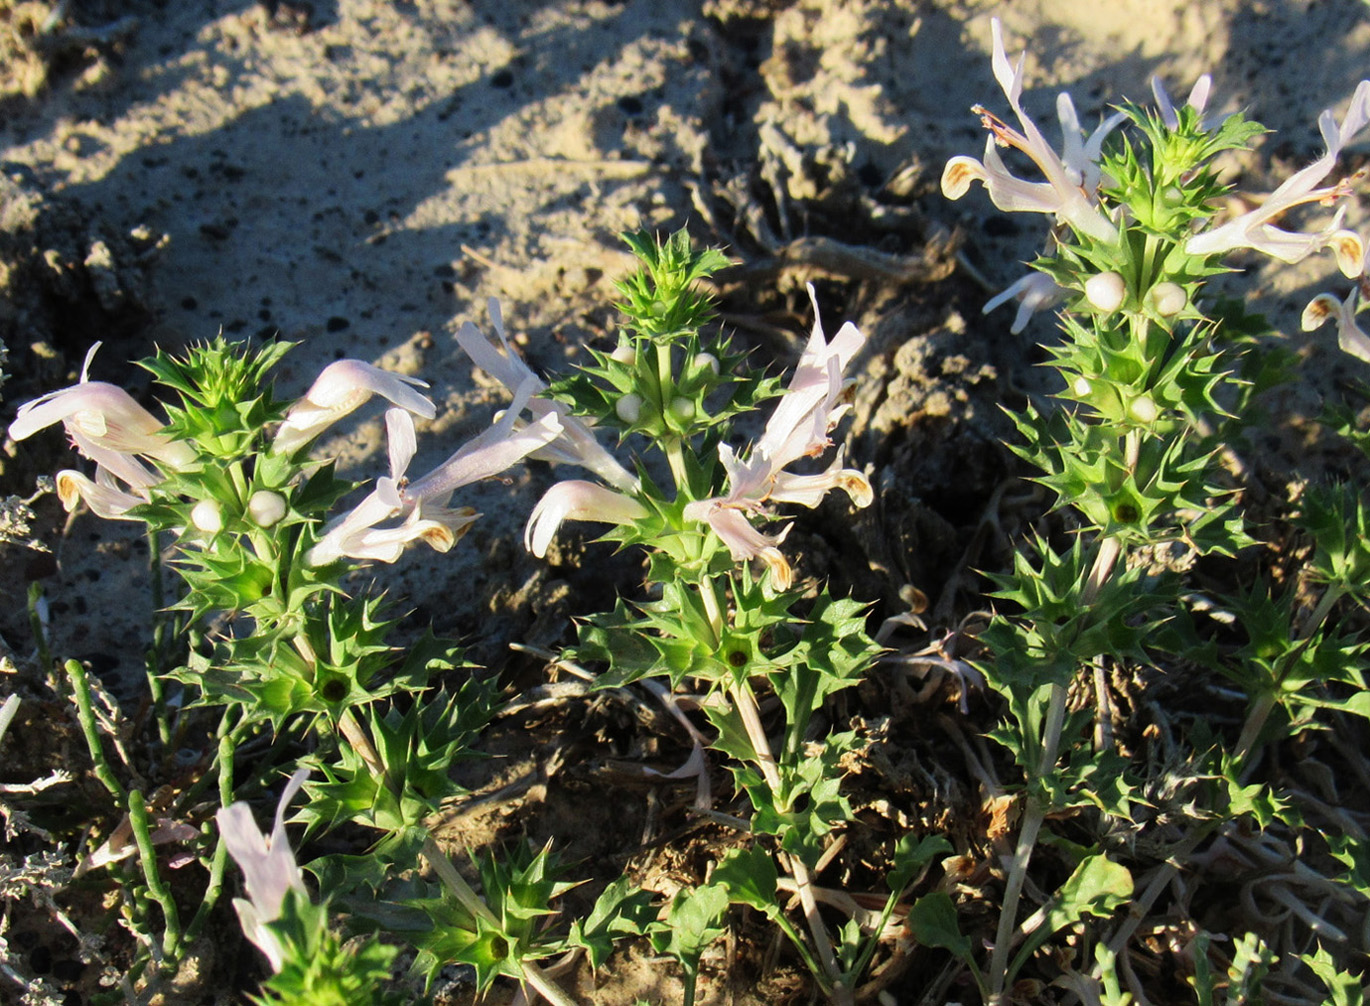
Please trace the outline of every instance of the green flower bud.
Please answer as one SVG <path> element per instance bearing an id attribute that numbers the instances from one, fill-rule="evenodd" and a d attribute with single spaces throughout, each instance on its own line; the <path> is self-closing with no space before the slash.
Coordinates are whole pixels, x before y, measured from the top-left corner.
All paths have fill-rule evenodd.
<path id="1" fill-rule="evenodd" d="M 1159 410 L 1154 400 L 1149 395 L 1140 395 L 1129 403 L 1128 412 L 1131 418 L 1138 422 L 1148 424 L 1153 422 L 1159 417 Z"/>
<path id="2" fill-rule="evenodd" d="M 689 420 L 693 418 L 695 414 L 695 405 L 691 400 L 682 396 L 672 400 L 669 407 L 672 414 L 676 417 L 682 420 Z"/>

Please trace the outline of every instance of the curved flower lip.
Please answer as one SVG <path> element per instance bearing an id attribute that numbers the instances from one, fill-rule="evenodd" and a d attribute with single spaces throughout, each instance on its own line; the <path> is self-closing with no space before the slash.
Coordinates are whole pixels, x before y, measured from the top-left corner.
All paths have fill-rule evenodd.
<path id="1" fill-rule="evenodd" d="M 504 324 L 500 304 L 494 297 L 488 300 L 488 312 L 499 343 L 498 348 L 486 338 L 474 324 L 468 321 L 461 324 L 456 336 L 459 345 L 475 365 L 500 382 L 512 395 L 525 386 L 534 389 L 524 405 L 537 421 L 553 414 L 561 428 L 561 435 L 531 456 L 555 463 L 575 464 L 587 469 L 624 492 L 635 493 L 641 488 L 639 479 L 618 462 L 598 441 L 588 423 L 571 415 L 564 404 L 536 397 L 549 387 L 519 356 L 510 344 Z"/>
<path id="2" fill-rule="evenodd" d="M 761 512 L 760 506 L 731 503 L 720 497 L 688 503 L 684 509 L 684 517 L 706 523 L 728 548 L 734 561 L 741 562 L 760 559 L 769 567 L 775 589 L 786 590 L 792 585 L 794 571 L 778 547 L 783 542 L 792 525 L 786 523 L 776 535 L 767 535 L 757 530 L 747 519 L 746 511 Z"/>
<path id="3" fill-rule="evenodd" d="M 73 511 L 78 502 L 84 501 L 91 511 L 104 519 L 133 519 L 126 516 L 127 511 L 145 502 L 139 497 L 121 490 L 106 480 L 93 481 L 82 473 L 72 470 L 61 470 L 55 476 L 55 486 L 58 497 L 67 512 Z"/>
<path id="4" fill-rule="evenodd" d="M 645 518 L 648 514 L 647 509 L 630 497 L 597 484 L 579 480 L 566 480 L 553 485 L 543 496 L 534 509 L 526 525 L 524 539 L 526 549 L 539 558 L 544 557 L 552 539 L 563 522 L 567 520 L 583 520 L 621 525 Z"/>
<path id="5" fill-rule="evenodd" d="M 1318 294 L 1306 307 L 1301 318 L 1301 326 L 1304 331 L 1311 331 L 1323 325 L 1328 318 L 1335 318 L 1338 330 L 1338 341 L 1341 349 L 1351 355 L 1370 364 L 1370 336 L 1357 324 L 1356 319 L 1359 291 L 1353 289 L 1345 300 L 1339 300 L 1331 294 Z"/>
<path id="6" fill-rule="evenodd" d="M 786 502 L 814 508 L 829 491 L 841 488 L 857 508 L 865 508 L 873 502 L 874 493 L 864 474 L 856 470 L 843 468 L 843 451 L 839 449 L 830 465 L 824 472 L 807 475 L 798 475 L 783 471 L 776 474 L 768 499 L 774 502 Z"/>
<path id="7" fill-rule="evenodd" d="M 330 522 L 317 544 L 309 552 L 305 561 L 316 567 L 345 557 L 391 563 L 397 561 L 409 543 L 422 540 L 441 553 L 450 550 L 479 515 L 471 507 L 450 508 L 450 500 L 455 489 L 498 474 L 557 437 L 562 430 L 554 414 L 533 423 L 520 425 L 517 417 L 534 388 L 526 381 L 515 397 L 514 405 L 491 427 L 456 451 L 449 459 L 418 480 L 409 483 L 405 475 L 416 451 L 412 417 L 405 409 L 393 408 L 386 413 L 390 467 L 390 476 L 377 479 L 374 489 L 352 511 Z M 403 518 L 398 526 L 377 527 L 396 518 Z"/>
<path id="8" fill-rule="evenodd" d="M 1260 206 L 1217 227 L 1189 238 L 1184 250 L 1193 255 L 1207 255 L 1249 247 L 1292 265 L 1323 248 L 1332 248 L 1343 273 L 1352 279 L 1360 276 L 1364 270 L 1365 246 L 1357 234 L 1340 228 L 1346 207 L 1339 208 L 1331 223 L 1319 230 L 1308 232 L 1287 231 L 1273 225 L 1272 221 L 1293 207 L 1313 202 L 1326 203 L 1350 194 L 1348 182 L 1318 188 L 1334 168 L 1341 151 L 1370 123 L 1370 80 L 1363 80 L 1357 87 L 1345 116 L 1339 126 L 1331 110 L 1324 110 L 1319 117 L 1319 128 L 1327 150 L 1323 155 L 1278 186 Z"/>
<path id="9" fill-rule="evenodd" d="M 343 359 L 330 364 L 323 369 L 304 396 L 290 408 L 273 441 L 272 450 L 278 453 L 290 453 L 306 445 L 333 423 L 349 414 L 376 395 L 413 414 L 431 420 L 436 414 L 434 403 L 414 388 L 428 388 L 427 383 L 419 379 L 395 373 L 357 359 Z"/>

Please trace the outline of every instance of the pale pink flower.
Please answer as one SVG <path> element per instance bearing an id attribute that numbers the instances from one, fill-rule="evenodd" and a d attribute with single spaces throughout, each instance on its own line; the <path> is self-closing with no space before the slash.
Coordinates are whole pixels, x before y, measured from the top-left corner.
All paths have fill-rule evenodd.
<path id="1" fill-rule="evenodd" d="M 1032 271 L 1008 287 L 984 305 L 982 312 L 987 314 L 1002 304 L 1015 299 L 1019 304 L 1010 330 L 1011 334 L 1018 334 L 1024 329 L 1033 314 L 1051 307 L 1065 299 L 1070 292 L 1058 284 L 1048 274 Z"/>
<path id="2" fill-rule="evenodd" d="M 511 346 L 504 326 L 501 307 L 496 299 L 490 297 L 487 308 L 499 343 L 498 347 L 492 343 L 470 322 L 463 323 L 456 336 L 458 343 L 475 364 L 506 387 L 511 394 L 531 381 L 534 391 L 525 406 L 536 421 L 553 414 L 563 431 L 557 439 L 529 456 L 549 462 L 579 465 L 599 476 L 611 485 L 625 492 L 636 493 L 640 487 L 639 480 L 616 460 L 598 441 L 591 426 L 581 419 L 571 415 L 565 404 L 539 397 L 548 387 L 518 355 Z"/>
<path id="3" fill-rule="evenodd" d="M 545 556 L 548 546 L 562 522 L 566 520 L 581 520 L 622 525 L 648 516 L 647 509 L 631 497 L 597 484 L 579 480 L 566 480 L 553 485 L 544 495 L 533 510 L 525 529 L 525 548 L 540 558 Z"/>
<path id="4" fill-rule="evenodd" d="M 245 935 L 266 955 L 275 973 L 283 967 L 283 947 L 266 925 L 280 917 L 287 892 L 292 889 L 307 895 L 302 874 L 287 840 L 284 817 L 287 805 L 304 784 L 310 769 L 300 768 L 290 779 L 283 791 L 276 811 L 273 829 L 269 837 L 264 835 L 256 824 L 249 806 L 243 802 L 237 802 L 215 813 L 220 833 L 228 851 L 243 872 L 248 899 L 233 899 Z"/>
<path id="5" fill-rule="evenodd" d="M 429 387 L 422 380 L 388 371 L 360 360 L 344 359 L 328 365 L 320 373 L 305 395 L 290 408 L 273 441 L 272 450 L 279 453 L 291 453 L 308 444 L 328 427 L 364 404 L 374 395 L 379 395 L 395 405 L 425 419 L 434 419 L 435 407 L 431 400 L 414 389 Z"/>
<path id="6" fill-rule="evenodd" d="M 1159 76 L 1152 76 L 1151 87 L 1164 125 L 1171 130 L 1179 128 L 1179 116 Z M 1201 116 L 1206 106 L 1210 95 L 1212 80 L 1211 75 L 1205 74 L 1199 77 L 1193 86 L 1185 104 Z M 1207 124 L 1202 125 L 1207 129 Z"/>
<path id="7" fill-rule="evenodd" d="M 137 455 L 148 457 L 175 469 L 194 463 L 196 455 L 190 444 L 169 439 L 165 434 L 165 426 L 121 388 L 108 383 L 88 380 L 88 371 L 94 355 L 101 344 L 97 342 L 88 350 L 78 384 L 46 394 L 21 406 L 8 429 L 9 436 L 16 442 L 60 421 L 80 451 L 98 461 L 89 451 L 95 449 L 131 457 Z"/>
<path id="8" fill-rule="evenodd" d="M 1104 139 L 1126 116 L 1115 112 L 1086 139 L 1070 96 L 1063 92 L 1057 98 L 1057 111 L 1063 134 L 1063 151 L 1059 156 L 1021 106 L 1024 56 L 1020 56 L 1016 67 L 1010 65 L 1003 41 L 1000 20 L 991 19 L 993 45 L 992 68 L 1023 130 L 1017 131 L 979 105 L 974 108 L 990 132 L 982 162 L 964 155 L 949 159 L 940 181 L 944 196 L 955 201 L 967 193 L 973 180 L 983 182 L 994 204 L 1003 211 L 1048 213 L 1071 225 L 1077 232 L 1104 242 L 1115 242 L 1119 236 L 1115 224 L 1096 206 L 1094 197 L 1100 180 L 1099 159 Z M 1001 159 L 995 146 L 1013 147 L 1028 155 L 1047 181 L 1029 182 L 1012 175 Z"/>
<path id="9" fill-rule="evenodd" d="M 345 557 L 395 563 L 410 542 L 422 540 L 438 551 L 447 552 L 478 516 L 471 507 L 450 508 L 450 500 L 455 489 L 498 474 L 559 436 L 561 429 L 554 414 L 522 426 L 516 418 L 532 391 L 532 384 L 525 384 L 516 395 L 514 405 L 489 429 L 466 444 L 432 472 L 411 483 L 405 477 L 416 448 L 412 417 L 403 409 L 391 409 L 386 413 L 391 475 L 378 479 L 375 488 L 355 509 L 331 522 L 307 557 L 308 564 L 317 566 Z M 401 523 L 378 526 L 397 519 Z"/>
<path id="10" fill-rule="evenodd" d="M 1273 221 L 1295 206 L 1316 202 L 1326 204 L 1350 194 L 1351 189 L 1347 179 L 1327 187 L 1318 187 L 1334 169 L 1340 153 L 1370 121 L 1370 79 L 1358 84 L 1346 115 L 1339 126 L 1330 110 L 1321 112 L 1318 124 L 1327 149 L 1325 154 L 1286 180 L 1255 209 L 1241 215 L 1220 226 L 1189 238 L 1184 249 L 1192 255 L 1217 254 L 1241 248 L 1251 248 L 1291 265 L 1324 248 L 1332 248 L 1341 272 L 1353 279 L 1362 274 L 1366 253 L 1364 242 L 1355 232 L 1340 228 L 1346 207 L 1340 207 L 1330 222 L 1321 229 L 1307 232 L 1291 231 L 1274 226 Z"/>
<path id="11" fill-rule="evenodd" d="M 831 445 L 828 434 L 849 406 L 841 400 L 843 385 L 841 374 L 866 338 L 848 321 L 829 343 L 823 332 L 812 285 L 808 290 L 816 312 L 812 333 L 788 387 L 779 399 L 762 435 L 752 447 L 745 462 L 739 461 L 729 445 L 719 444 L 719 458 L 727 476 L 728 495 L 691 502 L 683 509 L 686 518 L 707 523 L 727 546 L 736 562 L 759 558 L 769 565 L 776 585 L 783 590 L 791 580 L 791 569 L 778 548 L 789 527 L 770 537 L 758 531 L 749 523 L 748 516 L 765 516 L 767 502 L 792 502 L 813 508 L 830 489 L 843 488 L 858 507 L 870 504 L 873 492 L 861 472 L 842 468 L 841 452 L 825 472 L 814 475 L 798 475 L 782 470 L 802 457 L 817 457 Z"/>

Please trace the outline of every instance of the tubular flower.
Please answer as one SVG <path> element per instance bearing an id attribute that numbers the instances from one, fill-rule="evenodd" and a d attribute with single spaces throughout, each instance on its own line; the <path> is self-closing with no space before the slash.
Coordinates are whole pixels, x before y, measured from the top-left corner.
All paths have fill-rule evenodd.
<path id="1" fill-rule="evenodd" d="M 429 386 L 421 380 L 387 371 L 359 360 L 345 359 L 330 364 L 323 369 L 304 396 L 290 408 L 273 441 L 272 450 L 277 453 L 291 453 L 308 444 L 328 427 L 364 404 L 374 395 L 380 395 L 394 405 L 428 420 L 435 417 L 435 407 L 431 400 L 414 389 Z"/>
<path id="2" fill-rule="evenodd" d="M 416 448 L 413 420 L 405 409 L 390 409 L 386 415 L 391 475 L 378 479 L 375 488 L 355 509 L 330 523 L 318 543 L 308 552 L 307 563 L 317 566 L 346 557 L 395 563 L 408 543 L 421 539 L 441 553 L 449 550 L 479 515 L 469 507 L 450 508 L 451 496 L 456 489 L 499 473 L 556 438 L 562 432 L 554 414 L 520 427 L 515 419 L 532 393 L 532 385 L 524 385 L 516 395 L 514 404 L 492 427 L 472 440 L 431 472 L 410 484 L 405 477 Z M 401 523 L 384 527 L 377 526 L 399 518 Z"/>
<path id="3" fill-rule="evenodd" d="M 1327 204 L 1350 193 L 1349 179 L 1330 186 L 1318 187 L 1334 169 L 1339 154 L 1370 121 L 1370 79 L 1358 84 L 1345 117 L 1339 127 L 1333 114 L 1326 109 L 1319 117 L 1319 127 L 1327 149 L 1324 155 L 1286 180 L 1255 209 L 1241 215 L 1216 228 L 1189 238 L 1184 249 L 1191 255 L 1209 255 L 1249 247 L 1291 265 L 1324 248 L 1332 248 L 1341 272 L 1353 279 L 1363 272 L 1366 250 L 1364 243 L 1355 232 L 1340 228 L 1346 207 L 1339 208 L 1331 221 L 1322 229 L 1309 232 L 1288 231 L 1274 226 L 1271 222 L 1295 206 L 1315 202 Z"/>
<path id="4" fill-rule="evenodd" d="M 648 516 L 648 510 L 630 497 L 600 485 L 580 480 L 567 480 L 555 484 L 545 493 L 532 512 L 525 530 L 525 548 L 539 558 L 544 557 L 551 540 L 564 520 L 583 520 L 622 525 Z"/>
<path id="5" fill-rule="evenodd" d="M 770 537 L 754 529 L 747 517 L 766 514 L 766 502 L 792 502 L 813 508 L 830 489 L 842 488 L 860 508 L 872 502 L 872 490 L 862 473 L 841 467 L 841 452 L 825 472 L 815 475 L 797 475 L 782 470 L 802 457 L 816 457 L 831 445 L 828 434 L 849 406 L 840 401 L 843 388 L 841 374 L 866 339 L 849 321 L 829 343 L 823 333 L 812 286 L 808 287 L 816 316 L 812 333 L 786 392 L 781 396 L 761 437 L 752 447 L 746 462 L 739 461 L 729 445 L 719 444 L 719 458 L 727 475 L 728 493 L 724 496 L 691 502 L 684 509 L 684 517 L 706 523 L 727 546 L 736 562 L 760 558 L 770 567 L 775 584 L 783 590 L 791 583 L 792 571 L 778 548 L 789 527 Z"/>
<path id="6" fill-rule="evenodd" d="M 526 407 L 536 421 L 553 415 L 562 432 L 555 440 L 530 455 L 538 460 L 579 465 L 594 473 L 619 490 L 634 494 L 640 487 L 639 480 L 619 463 L 597 440 L 590 425 L 571 415 L 564 404 L 537 397 L 548 387 L 516 353 L 510 345 L 502 319 L 502 310 L 497 299 L 489 298 L 488 309 L 500 346 L 493 345 L 471 322 L 464 322 L 456 336 L 458 343 L 476 365 L 500 382 L 512 394 L 531 381 L 534 394 L 527 399 Z"/>
<path id="7" fill-rule="evenodd" d="M 283 967 L 283 947 L 266 925 L 280 917 L 287 891 L 292 889 L 307 895 L 302 874 L 288 843 L 284 820 L 285 809 L 308 777 L 309 770 L 301 767 L 289 780 L 279 801 L 271 836 L 265 836 L 256 825 L 250 808 L 245 802 L 236 802 L 216 812 L 216 820 L 227 850 L 243 872 L 248 900 L 234 899 L 234 906 L 245 934 L 267 957 L 275 973 Z"/>
<path id="8" fill-rule="evenodd" d="M 7 433 L 16 442 L 60 421 L 79 450 L 97 462 L 101 460 L 89 452 L 91 448 L 128 457 L 146 456 L 173 468 L 187 466 L 195 461 L 195 452 L 189 444 L 168 439 L 164 433 L 165 426 L 130 396 L 125 390 L 109 383 L 88 380 L 88 370 L 94 355 L 101 344 L 97 342 L 89 350 L 84 361 L 79 384 L 49 393 L 21 406 Z"/>
<path id="9" fill-rule="evenodd" d="M 1069 292 L 1044 273 L 1030 272 L 984 304 L 982 312 L 986 314 L 1010 300 L 1018 300 L 1018 309 L 1009 331 L 1013 334 L 1018 334 L 1024 329 L 1033 314 L 1046 309 L 1066 298 Z"/>
<path id="10" fill-rule="evenodd" d="M 1108 243 L 1117 241 L 1118 229 L 1093 202 L 1100 178 L 1098 162 L 1105 138 L 1126 116 L 1115 112 L 1086 139 L 1070 96 L 1063 92 L 1057 98 L 1057 111 L 1063 134 L 1063 153 L 1058 155 L 1020 105 L 1024 74 L 1022 55 L 1016 67 L 1010 65 L 1004 46 L 1000 20 L 991 20 L 993 43 L 993 71 L 1023 130 L 1017 131 L 979 105 L 973 108 L 990 132 L 982 162 L 964 155 L 949 159 L 940 181 L 944 196 L 955 201 L 967 193 L 973 180 L 983 182 L 994 204 L 1003 211 L 1051 213 L 1083 235 Z M 1025 153 L 1035 163 L 1047 181 L 1030 182 L 1017 178 L 1006 168 L 995 147 L 1013 147 Z"/>

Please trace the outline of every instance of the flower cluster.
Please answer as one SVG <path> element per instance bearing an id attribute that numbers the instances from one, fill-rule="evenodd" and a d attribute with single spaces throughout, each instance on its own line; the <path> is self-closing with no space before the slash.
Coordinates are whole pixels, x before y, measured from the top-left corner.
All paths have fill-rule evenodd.
<path id="1" fill-rule="evenodd" d="M 161 468 L 174 469 L 194 463 L 196 456 L 191 446 L 168 438 L 165 426 L 123 389 L 109 383 L 89 380 L 89 366 L 101 344 L 96 342 L 85 355 L 78 384 L 49 393 L 21 406 L 7 433 L 15 441 L 23 440 L 60 421 L 76 449 L 96 465 L 94 480 L 75 470 L 60 470 L 55 478 L 59 497 L 69 512 L 83 499 L 93 512 L 108 519 L 124 519 L 129 510 L 149 500 L 149 490 L 162 481 Z"/>
<path id="2" fill-rule="evenodd" d="M 1286 180 L 1257 207 L 1217 227 L 1191 237 L 1184 246 L 1190 255 L 1211 255 L 1244 248 L 1256 250 L 1291 265 L 1324 248 L 1331 248 L 1344 275 L 1356 278 L 1363 272 L 1366 249 L 1359 235 L 1340 226 L 1346 211 L 1343 205 L 1323 228 L 1307 232 L 1290 231 L 1274 225 L 1274 221 L 1296 206 L 1313 203 L 1328 204 L 1351 193 L 1350 179 L 1343 179 L 1330 186 L 1321 186 L 1335 167 L 1340 153 L 1370 122 L 1370 80 L 1360 82 L 1340 126 L 1331 111 L 1322 111 L 1318 123 L 1327 150 L 1321 157 Z"/>
<path id="3" fill-rule="evenodd" d="M 777 403 L 763 433 L 742 462 L 725 442 L 718 445 L 719 459 L 727 475 L 727 495 L 690 502 L 683 510 L 686 518 L 706 523 L 729 549 L 736 562 L 759 558 L 769 566 L 776 587 L 786 590 L 792 579 L 791 569 L 778 547 L 790 528 L 788 524 L 775 535 L 765 535 L 752 525 L 748 516 L 764 515 L 767 502 L 790 502 L 813 508 L 831 489 L 842 488 L 859 508 L 871 504 L 873 496 L 869 483 L 861 472 L 844 467 L 840 449 L 827 469 L 819 474 L 799 475 L 783 470 L 803 457 L 818 457 L 832 445 L 828 436 L 849 406 L 843 399 L 843 372 L 866 338 L 850 321 L 843 325 L 830 342 L 825 338 L 812 285 L 808 288 L 816 317 L 811 334 L 787 389 Z"/>
<path id="4" fill-rule="evenodd" d="M 1119 246 L 1121 229 L 1132 226 L 1136 209 L 1126 198 L 1104 199 L 1101 194 L 1117 183 L 1104 168 L 1104 143 L 1129 113 L 1113 113 L 1086 137 L 1069 94 L 1061 93 L 1056 104 L 1064 142 L 1059 155 L 1022 107 L 1023 58 L 1011 65 L 1004 44 L 1001 23 L 992 19 L 992 69 L 1022 129 L 1014 129 L 979 105 L 974 108 L 989 132 L 983 159 L 955 155 L 947 162 L 941 179 L 942 191 L 950 200 L 964 197 L 974 181 L 982 182 L 995 206 L 1004 211 L 1045 213 L 1070 228 L 1080 242 L 1101 249 Z M 1323 111 L 1317 121 L 1326 150 L 1320 157 L 1288 178 L 1254 208 L 1220 224 L 1188 234 L 1182 241 L 1182 253 L 1200 261 L 1241 249 L 1255 250 L 1292 265 L 1321 250 L 1331 249 L 1342 272 L 1351 279 L 1361 277 L 1366 268 L 1367 244 L 1356 232 L 1342 227 L 1347 207 L 1342 205 L 1325 224 L 1306 231 L 1291 230 L 1276 223 L 1290 211 L 1309 204 L 1330 205 L 1350 194 L 1357 176 L 1328 182 L 1343 150 L 1370 125 L 1370 81 L 1360 82 L 1341 121 L 1330 111 Z M 1210 96 L 1212 79 L 1206 74 L 1195 83 L 1182 109 L 1177 109 L 1159 79 L 1152 80 L 1160 127 L 1172 134 L 1216 138 L 1222 127 L 1204 115 Z M 986 312 L 1012 300 L 1019 305 L 1010 331 L 1019 333 L 1033 314 L 1067 299 L 1073 293 L 1055 273 L 1032 272 L 986 303 Z M 1344 301 L 1324 294 L 1310 303 L 1302 321 L 1307 330 L 1331 318 L 1337 319 L 1342 348 L 1364 359 L 1370 358 L 1370 340 L 1354 321 L 1359 299 L 1355 290 Z M 1028 155 L 1045 180 L 1032 182 L 1013 175 L 998 153 L 999 147 L 1011 147 Z M 1123 297 L 1100 296 L 1086 289 L 1089 302 L 1107 313 L 1122 303 Z M 1162 188 L 1172 183 L 1160 166 L 1155 177 Z M 1207 152 L 1236 144 L 1215 140 Z M 1158 191 L 1158 198 L 1179 197 L 1178 191 Z M 1167 303 L 1184 304 L 1172 290 Z"/>
<path id="5" fill-rule="evenodd" d="M 1068 92 L 1058 95 L 1057 112 L 1063 135 L 1063 150 L 1059 156 L 1020 105 L 1024 76 L 1024 53 L 1015 67 L 1010 64 L 1003 41 L 1001 24 L 997 17 L 991 21 L 993 40 L 992 69 L 1022 128 L 1020 133 L 981 106 L 973 108 L 989 131 L 983 161 L 962 155 L 949 159 L 940 182 L 945 197 L 955 200 L 965 196 L 973 181 L 982 181 L 995 205 L 1005 211 L 1050 213 L 1079 232 L 1102 241 L 1116 241 L 1118 233 L 1115 223 L 1098 207 L 1096 192 L 1100 181 L 1098 162 L 1105 138 L 1126 117 L 1120 112 L 1109 117 L 1086 138 Z M 1033 161 L 1047 181 L 1029 182 L 1012 175 L 997 152 L 998 146 L 1017 148 Z"/>

